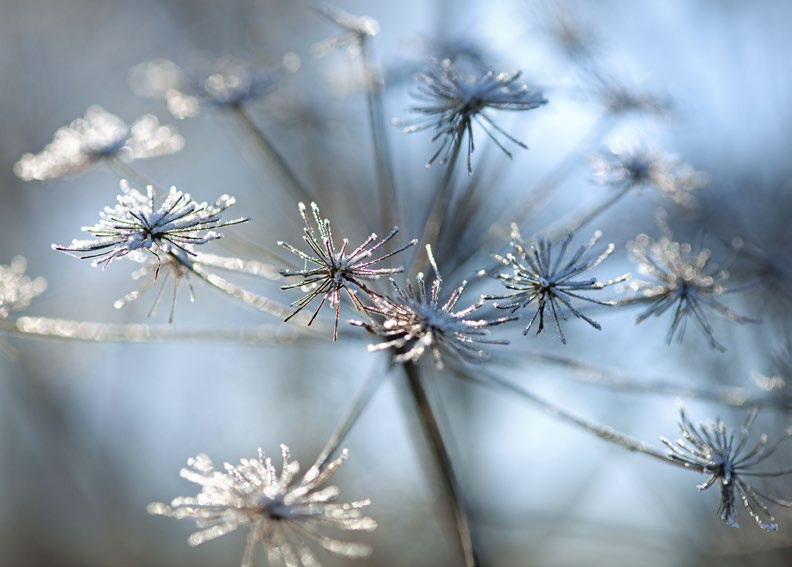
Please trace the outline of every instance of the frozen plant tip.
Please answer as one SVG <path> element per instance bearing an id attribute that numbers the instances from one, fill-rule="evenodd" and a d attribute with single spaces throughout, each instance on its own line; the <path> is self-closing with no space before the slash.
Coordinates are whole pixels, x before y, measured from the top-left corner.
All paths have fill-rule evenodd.
<path id="1" fill-rule="evenodd" d="M 298 462 L 290 460 L 289 448 L 281 444 L 283 463 L 280 473 L 259 448 L 258 458 L 242 459 L 239 465 L 224 464 L 225 472 L 215 470 L 211 459 L 203 454 L 188 460 L 189 468 L 182 469 L 180 475 L 187 480 L 201 486 L 201 492 L 196 497 L 178 497 L 169 504 L 153 503 L 148 506 L 148 513 L 180 519 L 193 519 L 199 529 L 188 538 L 189 545 L 196 546 L 241 528 L 249 529 L 241 567 L 252 567 L 256 548 L 260 542 L 265 549 L 271 566 L 314 567 L 320 565 L 308 543 L 314 543 L 335 555 L 347 558 L 362 558 L 371 554 L 369 545 L 342 541 L 324 534 L 325 527 L 340 531 L 372 531 L 378 526 L 374 520 L 363 515 L 362 509 L 370 504 L 369 499 L 338 504 L 339 489 L 334 486 L 323 486 L 348 458 L 348 451 L 322 469 L 313 466 L 300 478 Z"/>
<path id="2" fill-rule="evenodd" d="M 24 154 L 14 166 L 15 175 L 24 180 L 45 180 L 82 172 L 100 159 L 107 158 L 118 158 L 125 162 L 170 154 L 182 149 L 185 140 L 173 128 L 160 125 L 156 117 L 149 114 L 140 118 L 130 126 L 117 116 L 108 112 L 99 106 L 91 106 L 83 117 L 57 130 L 52 141 L 38 154 Z"/>
<path id="3" fill-rule="evenodd" d="M 0 265 L 0 319 L 6 318 L 11 311 L 17 311 L 27 308 L 35 298 L 45 291 L 47 285 L 45 279 L 41 277 L 31 278 L 26 275 L 27 263 L 24 257 L 18 256 L 12 259 L 10 265 Z"/>
<path id="4" fill-rule="evenodd" d="M 397 234 L 399 227 L 394 227 L 386 237 L 376 243 L 377 235 L 373 232 L 360 246 L 348 252 L 349 242 L 346 238 L 342 239 L 341 247 L 337 249 L 332 235 L 330 221 L 321 217 L 318 205 L 311 203 L 311 216 L 315 230 L 303 203 L 299 203 L 299 211 L 305 225 L 303 239 L 310 251 L 304 252 L 287 243 L 279 241 L 278 245 L 293 253 L 304 262 L 304 268 L 299 270 L 280 270 L 282 276 L 300 278 L 300 282 L 282 286 L 282 290 L 301 288 L 308 292 L 290 305 L 297 309 L 286 318 L 287 322 L 319 296 L 321 299 L 308 324 L 312 323 L 327 300 L 335 310 L 335 321 L 333 339 L 337 340 L 341 295 L 344 290 L 357 309 L 364 309 L 358 294 L 358 290 L 370 295 L 374 293 L 362 282 L 403 271 L 403 267 L 391 268 L 375 267 L 381 262 L 416 244 L 416 240 L 374 259 L 373 254 Z"/>
<path id="5" fill-rule="evenodd" d="M 515 311 L 536 302 L 536 311 L 523 331 L 526 336 L 538 317 L 537 335 L 543 331 L 545 313 L 549 306 L 562 344 L 567 342 L 561 327 L 559 317 L 565 320 L 564 309 L 568 309 L 572 314 L 599 330 L 601 326 L 572 305 L 572 301 L 576 299 L 600 305 L 611 306 L 616 302 L 598 300 L 579 294 L 588 291 L 597 291 L 626 280 L 629 273 L 607 281 L 599 281 L 595 278 L 575 280 L 577 276 L 603 262 L 614 251 L 614 245 L 610 244 L 598 255 L 587 254 L 600 239 L 602 233 L 597 231 L 589 242 L 581 247 L 566 261 L 564 257 L 574 234 L 568 234 L 563 240 L 554 260 L 552 252 L 552 242 L 542 237 L 534 237 L 527 247 L 516 224 L 512 224 L 510 244 L 514 250 L 504 257 L 496 254 L 494 258 L 505 267 L 510 268 L 511 272 L 498 274 L 497 277 L 512 294 L 486 296 L 486 299 L 508 300 L 508 302 L 494 304 L 497 308 Z"/>
<path id="6" fill-rule="evenodd" d="M 423 119 L 405 125 L 404 132 L 409 133 L 427 130 L 433 130 L 433 142 L 440 141 L 440 147 L 427 163 L 427 168 L 439 158 L 443 164 L 460 150 L 463 138 L 467 133 L 467 173 L 472 174 L 471 156 L 474 150 L 473 125 L 474 120 L 502 151 L 511 157 L 510 153 L 495 134 L 499 134 L 518 146 L 528 149 L 526 145 L 506 132 L 491 119 L 485 110 L 528 111 L 548 103 L 541 93 L 516 82 L 522 73 L 499 73 L 474 64 L 472 71 L 464 70 L 447 58 L 440 62 L 436 62 L 426 71 L 415 75 L 420 84 L 414 97 L 424 103 L 411 109 L 424 115 Z"/>
<path id="7" fill-rule="evenodd" d="M 367 38 L 376 36 L 380 30 L 379 23 L 373 18 L 366 16 L 357 16 L 325 3 L 320 3 L 315 7 L 316 11 L 343 31 L 341 35 L 332 37 L 317 43 L 311 46 L 311 51 L 314 56 L 321 57 L 337 49 L 346 49 L 350 55 L 355 55 L 359 52 L 361 45 Z"/>
<path id="8" fill-rule="evenodd" d="M 783 442 L 792 437 L 792 428 L 788 428 L 782 436 L 770 444 L 766 435 L 762 434 L 754 446 L 750 446 L 748 442 L 751 427 L 758 411 L 751 411 L 743 426 L 736 431 L 727 427 L 721 419 L 695 425 L 689 420 L 681 404 L 679 428 L 683 438 L 674 443 L 661 436 L 661 440 L 670 450 L 669 459 L 687 468 L 712 476 L 703 484 L 698 486 L 699 490 L 705 490 L 717 483 L 720 489 L 720 519 L 731 527 L 739 527 L 737 516 L 738 498 L 749 514 L 765 531 L 778 531 L 778 526 L 766 503 L 770 503 L 785 507 L 792 507 L 792 503 L 763 493 L 749 484 L 744 477 L 777 477 L 792 474 L 792 470 L 769 472 L 757 472 L 753 469 L 772 456 Z"/>
<path id="9" fill-rule="evenodd" d="M 706 174 L 695 170 L 675 156 L 669 155 L 656 147 L 640 146 L 628 148 L 613 144 L 607 151 L 595 154 L 590 160 L 596 182 L 620 188 L 645 187 L 652 188 L 662 196 L 681 206 L 690 207 L 695 204 L 692 192 L 706 185 L 708 178 Z"/>
<path id="10" fill-rule="evenodd" d="M 172 186 L 164 201 L 157 206 L 155 188 L 148 185 L 146 196 L 123 180 L 120 184 L 122 192 L 117 198 L 118 204 L 113 207 L 106 207 L 100 214 L 101 219 L 97 224 L 81 229 L 93 236 L 93 240 L 73 240 L 70 246 L 52 245 L 53 249 L 65 252 L 83 259 L 94 258 L 93 265 L 107 267 L 114 259 L 123 257 L 136 250 L 147 251 L 159 259 L 159 252 L 182 252 L 194 256 L 193 247 L 223 237 L 213 229 L 247 222 L 248 218 L 240 218 L 228 221 L 221 221 L 221 214 L 235 203 L 235 199 L 227 195 L 220 196 L 214 205 L 194 201 L 188 193 L 183 193 Z"/>
<path id="11" fill-rule="evenodd" d="M 706 307 L 725 318 L 740 323 L 756 321 L 737 314 L 715 299 L 728 291 L 724 285 L 730 274 L 711 262 L 711 253 L 709 249 L 675 241 L 663 215 L 657 218 L 663 235 L 657 242 L 645 234 L 638 235 L 635 240 L 628 243 L 627 248 L 634 261 L 638 263 L 638 271 L 654 281 L 631 281 L 630 288 L 639 293 L 636 298 L 625 300 L 621 303 L 649 302 L 650 306 L 635 318 L 636 325 L 651 316 L 660 316 L 674 306 L 674 315 L 665 341 L 670 344 L 675 334 L 679 343 L 683 339 L 688 317 L 693 316 L 706 335 L 712 347 L 725 352 L 725 348 L 715 340 L 713 328 L 705 314 Z"/>
<path id="12" fill-rule="evenodd" d="M 384 338 L 386 342 L 370 345 L 369 350 L 373 352 L 392 349 L 394 353 L 393 360 L 397 362 L 417 362 L 428 348 L 432 353 L 436 366 L 443 368 L 441 348 L 467 362 L 476 363 L 489 359 L 489 353 L 480 348 L 478 344 L 491 344 L 506 345 L 509 341 L 485 338 L 490 334 L 489 328 L 516 319 L 515 317 L 504 317 L 493 319 L 474 319 L 468 316 L 484 306 L 483 298 L 478 302 L 458 311 L 454 310 L 466 286 L 466 280 L 453 292 L 445 303 L 440 304 L 441 279 L 429 245 L 426 250 L 436 276 L 428 291 L 423 273 L 417 274 L 415 287 L 409 281 L 404 289 L 391 279 L 394 290 L 394 297 L 372 296 L 373 305 L 365 307 L 370 318 L 370 322 L 350 321 L 354 325 L 362 327 L 372 334 Z"/>

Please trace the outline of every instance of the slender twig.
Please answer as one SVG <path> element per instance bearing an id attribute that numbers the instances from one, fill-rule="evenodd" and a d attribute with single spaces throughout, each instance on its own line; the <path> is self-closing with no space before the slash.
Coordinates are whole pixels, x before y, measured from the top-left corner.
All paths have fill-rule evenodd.
<path id="1" fill-rule="evenodd" d="M 277 167 L 281 175 L 289 184 L 296 194 L 298 201 L 310 202 L 314 200 L 311 193 L 302 182 L 283 156 L 272 142 L 256 124 L 244 106 L 235 106 L 231 111 L 259 148 Z"/>
<path id="2" fill-rule="evenodd" d="M 15 320 L 0 320 L 0 332 L 21 337 L 85 342 L 134 343 L 157 343 L 183 341 L 205 341 L 264 346 L 275 346 L 306 339 L 324 340 L 320 334 L 309 330 L 286 325 L 272 324 L 222 329 L 215 326 L 210 327 L 180 328 L 170 325 L 126 324 L 114 324 L 43 317 L 21 317 Z"/>
<path id="3" fill-rule="evenodd" d="M 110 157 L 105 160 L 105 162 L 115 175 L 120 179 L 127 179 L 145 188 L 145 187 L 150 185 L 157 189 L 156 185 L 145 176 L 141 174 L 138 170 L 127 163 L 116 157 Z"/>
<path id="4" fill-rule="evenodd" d="M 425 260 L 420 262 L 421 252 L 429 244 L 433 244 L 440 233 L 447 215 L 452 185 L 452 178 L 456 163 L 460 153 L 463 133 L 459 131 L 442 179 L 434 194 L 434 200 L 424 225 L 424 230 L 416 248 L 416 253 L 412 262 L 408 278 L 410 280 L 414 279 L 418 273 L 423 271 L 426 264 Z"/>
<path id="5" fill-rule="evenodd" d="M 416 404 L 422 427 L 430 444 L 440 472 L 443 486 L 449 503 L 452 509 L 452 513 L 460 541 L 461 549 L 466 567 L 470 567 L 478 564 L 474 549 L 465 502 L 454 472 L 451 460 L 444 442 L 441 431 L 434 414 L 422 383 L 419 369 L 417 365 L 409 362 L 403 365 L 411 394 Z"/>
<path id="6" fill-rule="evenodd" d="M 560 376 L 597 387 L 629 393 L 663 395 L 684 398 L 695 398 L 734 407 L 779 406 L 785 407 L 783 401 L 767 395 L 753 396 L 744 388 L 737 387 L 711 386 L 707 387 L 683 384 L 659 379 L 651 379 L 639 377 L 632 377 L 619 370 L 596 365 L 561 355 L 540 352 L 524 351 L 512 360 L 515 365 L 524 366 L 523 355 L 546 363 L 565 367 L 571 371 Z"/>
<path id="7" fill-rule="evenodd" d="M 370 375 L 367 378 L 354 403 L 337 428 L 314 463 L 314 467 L 321 468 L 332 456 L 344 440 L 351 429 L 357 422 L 363 412 L 384 381 L 389 369 L 383 370 L 378 360 Z"/>
<path id="8" fill-rule="evenodd" d="M 543 231 L 547 238 L 551 240 L 555 239 L 569 233 L 574 233 L 604 213 L 631 191 L 632 185 L 628 185 L 610 197 L 590 210 L 568 219 L 562 219 L 554 225 L 552 225 Z"/>
<path id="9" fill-rule="evenodd" d="M 501 391 L 507 391 L 536 406 L 553 416 L 600 438 L 630 451 L 640 453 L 668 463 L 683 467 L 682 463 L 670 459 L 667 454 L 625 433 L 616 430 L 612 427 L 589 420 L 538 396 L 526 389 L 485 370 L 478 369 L 473 373 L 464 368 L 455 366 L 454 371 L 461 377 L 478 384 Z"/>
<path id="10" fill-rule="evenodd" d="M 371 64 L 367 38 L 363 35 L 359 40 L 362 66 L 366 82 L 366 94 L 369 122 L 377 174 L 381 216 L 381 220 L 384 230 L 396 224 L 395 219 L 399 218 L 394 175 L 390 149 L 386 129 L 381 86 Z"/>

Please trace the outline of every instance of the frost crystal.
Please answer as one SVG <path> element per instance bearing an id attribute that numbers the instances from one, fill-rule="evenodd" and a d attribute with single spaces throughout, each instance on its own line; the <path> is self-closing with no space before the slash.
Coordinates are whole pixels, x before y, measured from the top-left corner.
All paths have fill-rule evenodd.
<path id="1" fill-rule="evenodd" d="M 714 331 L 705 312 L 705 306 L 727 319 L 742 323 L 755 321 L 737 314 L 714 298 L 728 291 L 724 285 L 730 274 L 711 262 L 711 251 L 705 248 L 695 248 L 690 244 L 673 241 L 673 236 L 662 216 L 659 220 L 663 235 L 657 242 L 645 234 L 638 235 L 635 240 L 628 243 L 627 248 L 634 261 L 638 263 L 638 271 L 654 281 L 633 281 L 629 286 L 640 294 L 637 301 L 650 303 L 649 307 L 635 318 L 636 325 L 651 316 L 663 315 L 670 307 L 675 307 L 673 319 L 665 342 L 670 343 L 676 333 L 679 343 L 683 339 L 688 316 L 693 316 L 707 336 L 712 347 L 724 351 L 724 347 L 714 339 Z M 633 303 L 637 300 L 628 300 L 623 303 Z"/>
<path id="2" fill-rule="evenodd" d="M 468 362 L 477 363 L 489 359 L 489 353 L 479 348 L 476 344 L 508 344 L 509 341 L 483 338 L 490 334 L 489 328 L 517 319 L 513 316 L 494 319 L 471 319 L 470 315 L 484 306 L 483 298 L 478 302 L 464 309 L 454 310 L 467 284 L 464 280 L 443 305 L 439 299 L 442 281 L 429 245 L 427 251 L 436 276 L 428 292 L 423 273 L 417 274 L 415 288 L 410 282 L 404 290 L 392 279 L 395 297 L 372 296 L 373 305 L 365 307 L 366 311 L 371 317 L 370 322 L 351 321 L 351 324 L 362 327 L 372 334 L 385 338 L 385 342 L 368 346 L 371 352 L 394 349 L 394 362 L 417 362 L 429 347 L 437 367 L 443 368 L 441 348 Z"/>
<path id="3" fill-rule="evenodd" d="M 57 130 L 52 141 L 38 154 L 25 154 L 14 166 L 14 173 L 23 180 L 45 180 L 82 172 L 98 160 L 105 158 L 118 158 L 126 162 L 170 154 L 182 149 L 185 141 L 173 128 L 161 125 L 154 115 L 145 115 L 129 126 L 121 118 L 108 112 L 99 106 L 91 106 L 83 117 Z"/>
<path id="4" fill-rule="evenodd" d="M 63 251 L 84 259 L 95 258 L 93 265 L 107 267 L 114 259 L 123 257 L 136 250 L 146 250 L 159 259 L 158 251 L 167 252 L 180 251 L 194 256 L 193 247 L 223 237 L 213 229 L 247 222 L 248 218 L 241 218 L 223 222 L 219 215 L 235 203 L 235 199 L 226 195 L 219 197 L 214 205 L 193 201 L 190 195 L 172 187 L 164 201 L 157 207 L 155 189 L 148 185 L 146 196 L 123 180 L 120 184 L 122 192 L 117 198 L 118 204 L 113 207 L 106 207 L 100 214 L 101 219 L 96 225 L 81 229 L 95 237 L 91 240 L 73 240 L 70 246 L 52 245 L 53 249 Z"/>
<path id="5" fill-rule="evenodd" d="M 364 544 L 341 541 L 323 534 L 324 527 L 345 531 L 372 531 L 378 526 L 374 520 L 363 515 L 361 509 L 371 504 L 368 500 L 338 504 L 339 489 L 334 486 L 321 487 L 339 468 L 349 455 L 346 450 L 322 470 L 312 466 L 300 479 L 298 462 L 291 461 L 288 448 L 281 444 L 283 465 L 279 475 L 269 458 L 259 449 L 258 458 L 242 459 L 239 465 L 224 464 L 225 472 L 216 471 L 208 456 L 200 455 L 187 461 L 190 468 L 181 469 L 180 476 L 201 486 L 201 491 L 196 497 L 177 497 L 171 504 L 153 503 L 148 506 L 149 513 L 180 519 L 193 519 L 199 529 L 189 537 L 188 544 L 196 546 L 241 528 L 249 529 L 241 567 L 252 567 L 257 544 L 261 542 L 266 550 L 270 566 L 313 567 L 320 565 L 307 542 L 313 542 L 337 556 L 348 558 L 367 557 L 372 549 Z"/>
<path id="6" fill-rule="evenodd" d="M 416 74 L 416 79 L 421 83 L 414 98 L 425 102 L 411 109 L 427 117 L 405 126 L 404 132 L 409 133 L 431 129 L 434 133 L 433 142 L 440 140 L 440 147 L 427 163 L 427 168 L 439 157 L 442 164 L 460 148 L 464 137 L 467 132 L 467 171 L 472 174 L 471 156 L 474 150 L 472 125 L 474 120 L 504 153 L 511 157 L 510 153 L 496 136 L 495 131 L 518 146 L 528 149 L 526 145 L 503 130 L 486 113 L 486 109 L 516 111 L 525 111 L 534 109 L 548 102 L 541 93 L 516 82 L 522 73 L 498 73 L 475 64 L 472 71 L 463 71 L 449 59 L 444 59 L 425 72 Z"/>
<path id="7" fill-rule="evenodd" d="M 10 312 L 27 308 L 35 298 L 41 294 L 47 287 L 46 280 L 41 277 L 31 278 L 25 274 L 27 266 L 25 258 L 18 256 L 12 259 L 10 265 L 0 265 L 0 319 L 7 317 Z"/>
<path id="8" fill-rule="evenodd" d="M 305 225 L 303 239 L 311 251 L 307 253 L 279 240 L 278 244 L 299 257 L 306 264 L 302 270 L 280 270 L 282 276 L 301 278 L 299 282 L 281 287 L 282 290 L 300 288 L 306 291 L 305 295 L 291 304 L 296 309 L 286 320 L 290 319 L 318 297 L 322 298 L 308 324 L 312 322 L 328 299 L 335 312 L 334 341 L 337 335 L 342 291 L 345 291 L 352 302 L 359 309 L 363 309 L 363 304 L 357 294 L 359 289 L 370 295 L 374 294 L 363 282 L 404 271 L 402 267 L 394 268 L 376 268 L 377 264 L 415 244 L 416 240 L 377 258 L 372 258 L 373 254 L 396 235 L 399 227 L 394 227 L 384 239 L 376 243 L 377 235 L 373 233 L 359 246 L 350 252 L 346 252 L 350 242 L 344 237 L 341 247 L 337 249 L 333 240 L 329 219 L 322 219 L 317 203 L 311 203 L 312 218 L 318 232 L 315 232 L 303 203 L 299 203 L 299 211 Z"/>
<path id="9" fill-rule="evenodd" d="M 778 526 L 767 505 L 771 503 L 785 507 L 792 507 L 792 503 L 763 493 L 748 484 L 744 477 L 774 477 L 792 474 L 792 470 L 771 472 L 756 472 L 751 470 L 772 456 L 782 443 L 792 436 L 791 427 L 777 440 L 769 445 L 767 436 L 763 434 L 752 448 L 748 448 L 749 433 L 757 413 L 756 409 L 750 413 L 744 425 L 737 431 L 727 428 L 721 419 L 695 425 L 687 417 L 684 407 L 680 406 L 680 418 L 679 427 L 683 438 L 674 443 L 661 436 L 661 440 L 672 452 L 667 456 L 671 460 L 682 464 L 687 468 L 712 475 L 704 484 L 698 486 L 699 490 L 705 490 L 717 482 L 720 488 L 720 519 L 732 527 L 739 527 L 737 519 L 738 497 L 749 514 L 761 528 L 767 531 L 778 531 Z"/>
<path id="10" fill-rule="evenodd" d="M 757 385 L 763 390 L 767 392 L 775 398 L 785 409 L 792 409 L 792 338 L 787 337 L 785 343 L 773 353 L 771 360 L 773 370 L 773 374 L 769 376 L 755 373 L 752 376 Z"/>
<path id="11" fill-rule="evenodd" d="M 534 237 L 527 248 L 517 226 L 512 224 L 510 244 L 514 250 L 505 256 L 495 255 L 495 259 L 501 264 L 511 269 L 511 273 L 501 273 L 497 276 L 512 293 L 498 296 L 486 296 L 486 299 L 505 299 L 511 302 L 495 306 L 501 309 L 509 309 L 514 312 L 536 301 L 537 309 L 523 332 L 527 335 L 538 316 L 539 320 L 537 335 L 544 329 L 544 316 L 548 305 L 555 321 L 557 330 L 562 343 L 567 343 L 561 327 L 559 317 L 565 320 L 564 308 L 599 330 L 601 326 L 572 305 L 572 299 L 578 299 L 601 305 L 611 306 L 616 302 L 596 300 L 579 294 L 585 291 L 596 291 L 626 280 L 629 273 L 607 281 L 599 281 L 595 278 L 583 280 L 572 280 L 582 273 L 597 266 L 613 252 L 614 244 L 609 244 L 599 256 L 586 256 L 603 234 L 597 231 L 589 242 L 578 249 L 567 261 L 563 259 L 574 234 L 566 236 L 555 259 L 552 258 L 552 242 L 540 237 Z"/>
<path id="12" fill-rule="evenodd" d="M 659 192 L 663 197 L 683 206 L 689 207 L 695 204 L 692 192 L 706 185 L 708 178 L 706 174 L 695 170 L 689 165 L 680 161 L 678 157 L 666 154 L 656 147 L 643 147 L 625 148 L 614 145 L 606 152 L 595 154 L 590 160 L 596 180 L 600 183 L 622 188 L 633 187 L 650 187 Z"/>
<path id="13" fill-rule="evenodd" d="M 169 110 L 175 118 L 182 119 L 197 115 L 202 107 L 237 107 L 256 99 L 270 92 L 277 82 L 279 75 L 271 70 L 256 69 L 232 59 L 223 59 L 215 62 L 213 71 L 202 79 L 196 79 L 189 76 L 177 65 L 171 61 L 161 59 L 140 64 L 130 69 L 130 81 L 135 92 L 142 95 L 165 100 Z"/>

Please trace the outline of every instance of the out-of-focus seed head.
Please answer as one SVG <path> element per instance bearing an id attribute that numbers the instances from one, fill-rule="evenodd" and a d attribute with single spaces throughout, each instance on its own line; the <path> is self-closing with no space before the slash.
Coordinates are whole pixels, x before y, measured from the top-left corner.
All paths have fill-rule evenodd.
<path id="1" fill-rule="evenodd" d="M 338 503 L 339 489 L 334 486 L 323 486 L 348 458 L 348 451 L 322 469 L 313 466 L 301 477 L 299 463 L 291 460 L 288 447 L 281 445 L 283 464 L 279 474 L 270 459 L 259 449 L 258 458 L 242 459 L 238 465 L 224 464 L 224 471 L 215 470 L 210 458 L 203 454 L 188 460 L 189 467 L 181 470 L 181 477 L 200 486 L 202 490 L 194 497 L 177 497 L 169 504 L 153 503 L 148 506 L 148 513 L 180 519 L 193 519 L 199 529 L 188 538 L 189 545 L 197 546 L 241 528 L 249 529 L 241 567 L 252 567 L 254 555 L 259 542 L 264 547 L 270 564 L 298 567 L 313 567 L 319 564 L 309 544 L 315 544 L 335 555 L 346 558 L 364 558 L 371 553 L 370 545 L 341 541 L 323 533 L 326 528 L 344 531 L 373 531 L 378 526 L 373 519 L 363 515 L 362 509 L 370 504 L 369 500 Z"/>
<path id="2" fill-rule="evenodd" d="M 40 295 L 46 290 L 47 284 L 45 279 L 41 277 L 32 278 L 26 275 L 27 263 L 24 257 L 16 256 L 11 261 L 9 265 L 0 265 L 0 319 L 6 318 L 11 311 L 18 311 L 27 308 L 36 297 Z"/>

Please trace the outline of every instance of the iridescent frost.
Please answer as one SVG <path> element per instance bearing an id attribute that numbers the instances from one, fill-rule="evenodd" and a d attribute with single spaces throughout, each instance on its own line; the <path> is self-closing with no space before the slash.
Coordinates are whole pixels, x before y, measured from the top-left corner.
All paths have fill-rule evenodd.
<path id="1" fill-rule="evenodd" d="M 201 492 L 196 497 L 178 497 L 169 504 L 153 503 L 148 506 L 148 513 L 182 519 L 193 519 L 199 529 L 188 538 L 189 545 L 196 546 L 242 528 L 249 529 L 241 567 L 252 567 L 257 544 L 261 543 L 266 551 L 269 564 L 273 566 L 314 567 L 320 565 L 308 543 L 314 543 L 335 555 L 346 558 L 360 558 L 369 556 L 372 548 L 364 544 L 341 541 L 325 534 L 326 529 L 340 531 L 372 531 L 378 526 L 374 520 L 363 515 L 362 509 L 371 504 L 369 500 L 338 503 L 339 489 L 334 486 L 323 486 L 349 456 L 347 450 L 323 469 L 312 467 L 300 478 L 298 462 L 290 460 L 289 448 L 281 444 L 283 463 L 280 473 L 259 448 L 258 458 L 242 459 L 239 465 L 224 464 L 225 472 L 217 471 L 208 456 L 201 455 L 188 460 L 189 467 L 181 470 L 182 477 L 201 486 Z"/>
<path id="2" fill-rule="evenodd" d="M 445 303 L 440 303 L 441 278 L 429 246 L 427 246 L 428 255 L 436 276 L 428 292 L 424 275 L 420 272 L 416 278 L 416 286 L 409 282 L 403 289 L 395 281 L 391 280 L 394 291 L 393 297 L 371 296 L 373 304 L 364 308 L 370 317 L 369 322 L 351 321 L 353 325 L 362 327 L 372 334 L 384 338 L 384 342 L 368 346 L 370 351 L 394 350 L 394 362 L 417 362 L 428 348 L 432 353 L 436 366 L 443 368 L 441 349 L 467 362 L 476 363 L 489 359 L 489 353 L 479 348 L 479 344 L 509 344 L 506 340 L 484 338 L 491 333 L 489 328 L 515 319 L 515 317 L 504 317 L 492 319 L 475 319 L 470 316 L 485 305 L 483 299 L 469 307 L 455 311 L 456 306 L 466 286 L 466 281 L 453 291 Z"/>
<path id="3" fill-rule="evenodd" d="M 108 112 L 99 106 L 91 106 L 83 117 L 57 130 L 52 141 L 39 154 L 26 153 L 14 166 L 14 173 L 23 180 L 45 180 L 82 172 L 96 162 L 104 158 L 118 158 L 125 162 L 170 154 L 180 150 L 184 144 L 184 140 L 173 128 L 161 125 L 154 115 L 145 115 L 129 126 L 119 117 Z"/>
<path id="4" fill-rule="evenodd" d="M 10 265 L 0 265 L 0 319 L 7 317 L 11 311 L 17 311 L 27 308 L 36 297 L 43 293 L 47 286 L 45 278 L 40 277 L 32 278 L 26 275 L 27 263 L 24 257 L 18 256 L 12 259 Z"/>
<path id="5" fill-rule="evenodd" d="M 581 247 L 565 262 L 564 257 L 574 234 L 569 234 L 565 237 L 555 258 L 552 254 L 552 242 L 540 237 L 534 237 L 527 248 L 517 226 L 513 224 L 511 230 L 511 245 L 514 251 L 505 256 L 495 255 L 495 260 L 512 271 L 496 275 L 511 294 L 486 296 L 486 299 L 510 300 L 506 303 L 497 303 L 496 307 L 514 312 L 536 301 L 536 310 L 523 333 L 527 335 L 537 318 L 539 322 L 537 336 L 544 328 L 544 317 L 548 307 L 555 321 L 557 330 L 562 343 L 567 343 L 561 327 L 559 317 L 565 320 L 564 308 L 599 330 L 601 326 L 572 305 L 574 298 L 600 305 L 613 306 L 615 302 L 598 300 L 579 294 L 586 291 L 597 291 L 628 279 L 629 273 L 607 281 L 599 281 L 595 278 L 580 280 L 572 280 L 582 273 L 599 265 L 613 252 L 614 247 L 611 243 L 599 255 L 593 256 L 586 255 L 602 236 L 598 230 L 589 242 Z"/>
<path id="6" fill-rule="evenodd" d="M 164 201 L 158 204 L 154 187 L 148 185 L 146 196 L 123 180 L 120 184 L 122 192 L 117 198 L 118 204 L 113 207 L 106 207 L 100 214 L 101 219 L 97 224 L 81 229 L 95 237 L 90 240 L 73 240 L 69 246 L 52 245 L 53 249 L 65 252 L 83 259 L 94 258 L 93 265 L 107 267 L 114 259 L 123 257 L 134 251 L 147 251 L 159 258 L 158 252 L 180 251 L 194 256 L 193 247 L 223 237 L 213 229 L 247 222 L 248 218 L 240 218 L 228 221 L 221 220 L 221 214 L 235 203 L 235 199 L 227 195 L 220 196 L 214 205 L 194 201 L 188 193 L 183 193 L 172 186 Z"/>
<path id="7" fill-rule="evenodd" d="M 305 225 L 303 239 L 310 251 L 304 252 L 285 242 L 279 240 L 278 245 L 290 251 L 304 262 L 305 268 L 298 270 L 280 270 L 282 276 L 301 278 L 297 283 L 282 286 L 281 290 L 300 288 L 306 291 L 305 295 L 291 304 L 296 309 L 286 320 L 290 319 L 317 298 L 322 298 L 308 324 L 313 321 L 328 299 L 335 312 L 335 322 L 333 338 L 337 340 L 338 324 L 342 291 L 346 292 L 355 307 L 362 310 L 363 305 L 358 295 L 358 290 L 370 295 L 374 294 L 363 282 L 404 271 L 402 267 L 392 268 L 376 267 L 383 261 L 414 245 L 417 241 L 413 240 L 398 249 L 388 252 L 377 258 L 372 258 L 375 252 L 392 239 L 398 233 L 398 227 L 394 227 L 386 237 L 377 243 L 377 236 L 374 232 L 360 245 L 348 253 L 349 242 L 347 238 L 342 239 L 342 246 L 337 249 L 333 238 L 329 219 L 322 219 L 317 203 L 311 203 L 312 223 L 317 227 L 315 231 L 309 218 L 304 204 L 299 202 L 299 211 Z"/>
<path id="8" fill-rule="evenodd" d="M 442 164 L 461 149 L 463 139 L 467 133 L 467 170 L 472 175 L 471 157 L 474 150 L 473 131 L 472 125 L 475 121 L 501 150 L 510 157 L 512 156 L 495 134 L 495 132 L 519 146 L 527 149 L 526 145 L 506 132 L 491 119 L 486 110 L 528 111 L 548 103 L 542 93 L 517 82 L 521 73 L 499 73 L 474 64 L 472 70 L 461 68 L 448 59 L 435 63 L 426 71 L 415 75 L 420 84 L 414 97 L 424 103 L 411 109 L 426 117 L 405 125 L 404 132 L 409 133 L 431 129 L 434 134 L 432 142 L 440 141 L 440 147 L 427 163 L 427 168 L 439 158 Z"/>
<path id="9" fill-rule="evenodd" d="M 754 468 L 769 459 L 784 442 L 792 436 L 792 428 L 787 429 L 783 435 L 774 442 L 768 443 L 767 435 L 762 434 L 753 446 L 748 443 L 750 429 L 756 417 L 756 409 L 750 413 L 744 425 L 736 431 L 726 426 L 721 419 L 695 425 L 687 417 L 684 407 L 680 406 L 680 417 L 679 428 L 683 438 L 674 443 L 661 436 L 661 440 L 671 451 L 667 458 L 688 468 L 712 476 L 703 484 L 698 486 L 699 490 L 705 490 L 717 483 L 720 489 L 720 520 L 732 527 L 739 527 L 737 516 L 738 500 L 742 503 L 749 515 L 765 531 L 778 531 L 778 526 L 767 505 L 771 503 L 784 507 L 792 507 L 792 503 L 764 493 L 749 484 L 745 477 L 776 477 L 792 474 L 792 470 L 765 472 L 756 472 Z"/>

